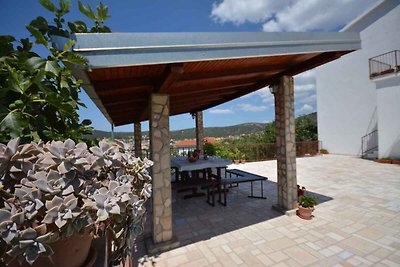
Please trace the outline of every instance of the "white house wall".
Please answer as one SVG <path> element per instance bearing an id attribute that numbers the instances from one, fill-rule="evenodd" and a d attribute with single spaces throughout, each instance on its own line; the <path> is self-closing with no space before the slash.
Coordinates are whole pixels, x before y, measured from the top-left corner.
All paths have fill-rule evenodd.
<path id="1" fill-rule="evenodd" d="M 378 112 L 379 130 L 379 158 L 391 157 L 394 158 L 400 158 L 400 74 L 397 77 L 384 79 L 376 83 L 377 93 Z"/>
<path id="2" fill-rule="evenodd" d="M 361 155 L 361 137 L 369 133 L 377 128 L 378 117 L 376 88 L 374 83 L 369 79 L 369 74 L 368 59 L 375 56 L 394 50 L 400 49 L 400 36 L 399 32 L 400 18 L 400 6 L 398 5 L 393 9 L 385 12 L 384 7 L 380 12 L 387 13 L 368 27 L 368 20 L 366 20 L 366 28 L 358 23 L 357 28 L 365 28 L 360 33 L 362 44 L 362 49 L 318 68 L 316 74 L 317 96 L 318 126 L 318 134 L 324 148 L 333 153 L 355 155 Z M 382 94 L 378 101 L 386 101 L 387 94 Z M 390 7 L 396 1 L 386 1 Z M 393 120 L 400 121 L 397 117 L 393 117 Z M 390 135 L 381 135 L 388 139 Z M 349 27 L 348 31 L 351 31 L 351 27 Z"/>

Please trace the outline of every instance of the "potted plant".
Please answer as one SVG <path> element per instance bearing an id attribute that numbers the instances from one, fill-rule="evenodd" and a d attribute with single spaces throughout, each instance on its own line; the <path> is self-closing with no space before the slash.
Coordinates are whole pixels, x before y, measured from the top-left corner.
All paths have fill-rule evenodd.
<path id="1" fill-rule="evenodd" d="M 396 159 L 392 159 L 392 164 L 399 164 L 400 166 L 400 158 Z"/>
<path id="2" fill-rule="evenodd" d="M 239 149 L 237 148 L 235 148 L 233 152 L 234 164 L 240 164 L 241 160 L 241 153 Z"/>
<path id="3" fill-rule="evenodd" d="M 317 198 L 318 197 L 312 196 L 309 194 L 305 194 L 301 196 L 299 200 L 297 214 L 300 218 L 308 220 L 311 220 L 313 216 L 312 213 L 314 210 L 314 206 L 318 205 L 317 204 Z"/>
<path id="4" fill-rule="evenodd" d="M 34 143 L 19 145 L 19 139 L 13 139 L 6 145 L 0 143 L 0 249 L 0 257 L 3 262 L 16 266 L 16 264 L 38 266 L 82 266 L 88 254 L 92 238 L 106 234 L 112 244 L 112 249 L 109 259 L 110 263 L 115 264 L 122 262 L 130 255 L 135 239 L 143 230 L 145 209 L 144 204 L 151 195 L 151 179 L 147 170 L 153 163 L 146 159 L 134 158 L 131 145 L 120 142 L 109 143 L 102 141 L 96 146 L 89 149 L 85 143 L 76 143 L 71 140 Z"/>
<path id="5" fill-rule="evenodd" d="M 388 164 L 392 164 L 392 159 L 390 158 L 380 158 L 382 159 L 377 159 L 377 162 L 380 163 Z"/>

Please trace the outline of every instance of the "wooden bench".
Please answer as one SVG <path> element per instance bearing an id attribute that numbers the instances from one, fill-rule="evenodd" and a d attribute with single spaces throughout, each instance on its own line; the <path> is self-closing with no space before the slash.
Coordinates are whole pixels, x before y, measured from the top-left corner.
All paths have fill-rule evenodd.
<path id="1" fill-rule="evenodd" d="M 236 175 L 238 177 L 223 178 L 213 175 L 213 178 L 215 178 L 215 182 L 218 183 L 218 192 L 219 194 L 218 201 L 221 205 L 227 206 L 227 199 L 226 195 L 228 190 L 227 185 L 231 186 L 233 184 L 247 183 L 251 183 L 251 193 L 248 197 L 252 198 L 256 198 L 267 199 L 264 195 L 263 182 L 269 178 L 262 176 L 235 169 L 227 169 L 226 171 L 227 173 Z M 253 182 L 257 182 L 255 181 L 260 181 L 261 187 L 261 196 L 255 196 L 253 189 Z M 223 201 L 221 198 L 221 194 L 223 195 Z M 211 187 L 213 188 L 216 186 L 214 185 Z"/>

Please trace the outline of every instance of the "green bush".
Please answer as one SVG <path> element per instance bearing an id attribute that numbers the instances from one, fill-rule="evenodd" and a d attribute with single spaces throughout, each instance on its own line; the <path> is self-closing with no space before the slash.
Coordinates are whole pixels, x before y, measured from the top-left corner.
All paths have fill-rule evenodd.
<path id="1" fill-rule="evenodd" d="M 11 139 L 19 137 L 23 143 L 42 140 L 63 140 L 70 138 L 76 141 L 81 141 L 84 135 L 88 134 L 92 131 L 90 120 L 79 121 L 78 109 L 85 106 L 79 99 L 81 82 L 73 77 L 71 70 L 67 68 L 65 64 L 76 65 L 87 68 L 87 60 L 82 56 L 71 51 L 75 41 L 70 39 L 60 51 L 52 47 L 51 36 L 60 36 L 68 38 L 71 34 L 79 32 L 110 32 L 109 27 L 103 26 L 104 20 L 108 18 L 108 7 L 100 3 L 95 12 L 90 6 L 85 6 L 79 1 L 79 11 L 94 22 L 95 26 L 89 29 L 83 21 L 68 22 L 63 18 L 70 10 L 70 1 L 59 0 L 59 8 L 49 0 L 39 0 L 42 5 L 56 17 L 49 23 L 42 15 L 33 20 L 26 27 L 32 37 L 17 41 L 15 37 L 8 35 L 0 36 L 0 142 L 6 143 Z M 48 55 L 43 57 L 33 51 L 34 44 L 45 48 Z"/>
<path id="2" fill-rule="evenodd" d="M 211 156 L 215 156 L 216 154 L 216 147 L 211 143 L 206 142 L 204 145 L 204 151 L 205 151 L 207 155 Z"/>
<path id="3" fill-rule="evenodd" d="M 316 205 L 317 205 L 317 197 L 313 196 L 309 195 L 311 194 L 308 194 L 301 196 L 299 202 L 300 205 L 305 208 L 312 207 Z"/>
<path id="4" fill-rule="evenodd" d="M 329 154 L 328 150 L 324 149 L 320 149 L 320 154 Z"/>

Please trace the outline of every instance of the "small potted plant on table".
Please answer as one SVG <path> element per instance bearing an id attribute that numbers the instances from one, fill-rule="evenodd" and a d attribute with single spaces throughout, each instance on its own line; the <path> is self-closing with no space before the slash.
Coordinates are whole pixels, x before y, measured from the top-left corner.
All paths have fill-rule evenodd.
<path id="1" fill-rule="evenodd" d="M 312 213 L 314 210 L 314 206 L 318 205 L 317 204 L 317 197 L 313 196 L 312 196 L 309 194 L 305 194 L 300 197 L 298 207 L 297 214 L 300 218 L 308 220 L 311 220 L 313 216 Z"/>

